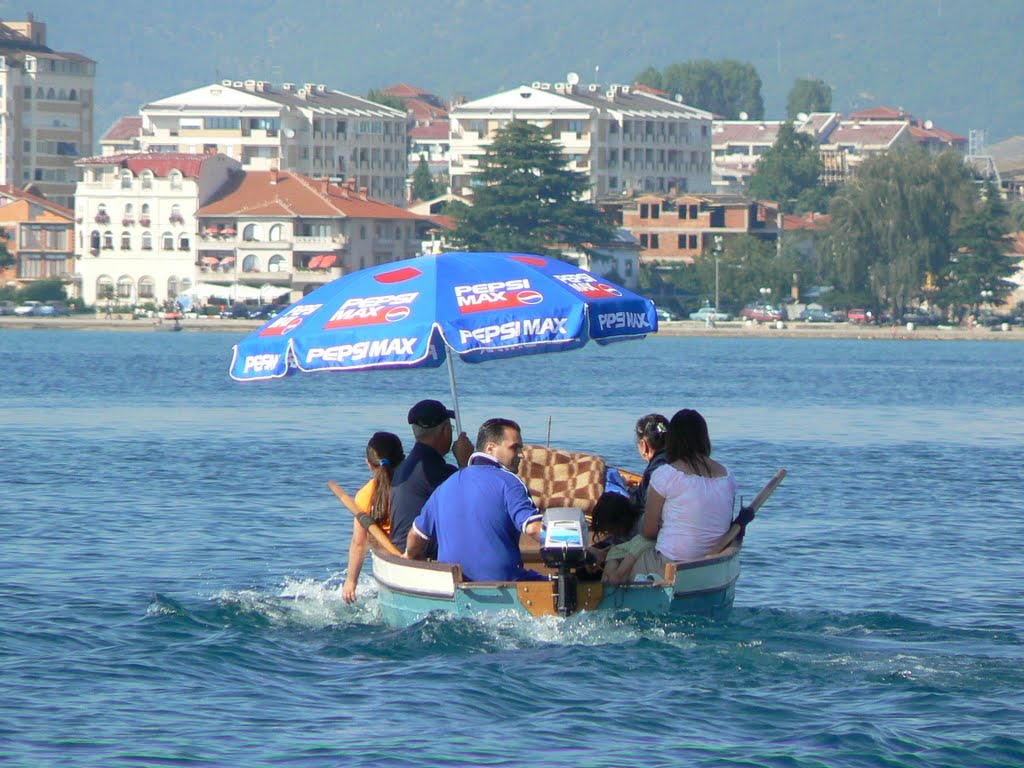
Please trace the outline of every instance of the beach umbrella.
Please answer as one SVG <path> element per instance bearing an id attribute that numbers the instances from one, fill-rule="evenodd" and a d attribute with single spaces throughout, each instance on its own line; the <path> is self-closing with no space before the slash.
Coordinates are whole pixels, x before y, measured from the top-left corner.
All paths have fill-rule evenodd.
<path id="1" fill-rule="evenodd" d="M 577 349 L 592 340 L 599 344 L 642 338 L 658 330 L 654 302 L 572 264 L 531 254 L 450 252 L 380 265 L 347 274 L 309 293 L 235 345 L 230 370 L 231 378 L 242 382 L 275 379 L 299 372 L 374 370 L 447 365 L 457 425 L 461 429 L 453 357 L 472 363 Z"/>

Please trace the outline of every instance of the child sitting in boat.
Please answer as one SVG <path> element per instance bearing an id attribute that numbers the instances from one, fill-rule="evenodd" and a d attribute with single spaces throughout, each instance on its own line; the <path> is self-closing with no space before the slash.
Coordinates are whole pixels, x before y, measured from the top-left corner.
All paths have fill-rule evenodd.
<path id="1" fill-rule="evenodd" d="M 631 538 L 630 534 L 636 525 L 637 515 L 628 497 L 616 492 L 606 492 L 599 498 L 593 510 L 591 528 L 596 542 L 594 546 L 599 563 L 603 559 L 604 566 L 602 579 L 605 583 L 616 584 L 628 582 L 634 565 L 641 554 L 654 546 L 654 542 L 638 535 Z"/>
<path id="2" fill-rule="evenodd" d="M 390 432 L 376 432 L 369 440 L 366 449 L 366 462 L 372 473 L 370 480 L 359 490 L 355 497 L 356 506 L 371 517 L 387 534 L 390 529 L 390 498 L 393 474 L 397 466 L 405 457 L 400 437 Z M 343 599 L 348 603 L 355 602 L 358 579 L 367 552 L 368 540 L 367 531 L 357 523 L 353 528 L 353 533 L 350 545 L 346 579 L 342 591 Z"/>

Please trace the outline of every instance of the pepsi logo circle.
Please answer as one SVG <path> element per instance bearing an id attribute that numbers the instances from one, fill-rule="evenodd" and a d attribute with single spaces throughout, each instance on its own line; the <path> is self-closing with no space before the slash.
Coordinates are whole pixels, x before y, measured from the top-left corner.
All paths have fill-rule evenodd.
<path id="1" fill-rule="evenodd" d="M 527 305 L 534 305 L 543 301 L 543 295 L 537 291 L 531 290 L 524 290 L 517 293 L 517 298 L 520 304 Z"/>
<path id="2" fill-rule="evenodd" d="M 410 308 L 407 306 L 397 306 L 389 308 L 385 314 L 386 321 L 391 323 L 400 321 L 406 318 L 410 313 Z"/>
<path id="3" fill-rule="evenodd" d="M 612 296 L 620 296 L 622 295 L 620 291 L 610 285 L 606 284 L 598 284 L 598 288 L 602 290 L 605 293 Z"/>

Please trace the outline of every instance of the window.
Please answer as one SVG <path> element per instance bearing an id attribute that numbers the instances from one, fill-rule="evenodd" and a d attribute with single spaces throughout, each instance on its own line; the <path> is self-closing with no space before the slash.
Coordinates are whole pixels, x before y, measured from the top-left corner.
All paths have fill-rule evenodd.
<path id="1" fill-rule="evenodd" d="M 169 251 L 174 249 L 174 238 L 173 234 L 169 232 L 165 232 L 162 237 L 162 250 Z"/>
<path id="2" fill-rule="evenodd" d="M 141 250 L 152 250 L 152 234 L 148 231 L 142 233 L 141 240 Z"/>
<path id="3" fill-rule="evenodd" d="M 209 130 L 240 130 L 241 126 L 241 119 L 237 117 L 214 116 L 216 117 L 205 117 L 204 122 L 205 128 Z"/>
<path id="4" fill-rule="evenodd" d="M 97 278 L 96 285 L 96 294 L 98 300 L 109 300 L 113 299 L 115 295 L 112 278 L 106 275 L 103 275 Z"/>
<path id="5" fill-rule="evenodd" d="M 677 247 L 680 249 L 687 249 L 687 235 L 683 234 L 679 234 L 677 237 Z"/>
<path id="6" fill-rule="evenodd" d="M 122 169 L 120 176 L 120 185 L 122 189 L 128 189 L 130 190 L 132 186 L 133 176 L 131 171 L 127 169 Z"/>
<path id="7" fill-rule="evenodd" d="M 114 248 L 113 241 L 113 233 L 109 230 L 103 233 L 103 249 L 107 250 L 111 250 Z"/>
<path id="8" fill-rule="evenodd" d="M 101 236 L 99 231 L 95 230 L 90 233 L 90 249 L 94 254 L 99 251 L 101 242 Z"/>
<path id="9" fill-rule="evenodd" d="M 689 207 L 689 218 L 693 219 L 697 219 L 699 210 L 697 204 L 691 204 Z"/>
<path id="10" fill-rule="evenodd" d="M 177 298 L 178 294 L 178 281 L 176 277 L 173 276 L 168 278 L 167 285 L 167 292 L 168 298 L 173 299 Z"/>
<path id="11" fill-rule="evenodd" d="M 129 300 L 133 297 L 134 282 L 130 276 L 122 276 L 117 283 L 117 298 L 120 300 Z"/>
<path id="12" fill-rule="evenodd" d="M 643 202 L 640 206 L 640 218 L 645 219 L 649 218 L 649 205 Z"/>
<path id="13" fill-rule="evenodd" d="M 155 292 L 155 282 L 152 277 L 144 276 L 139 279 L 138 284 L 138 297 L 141 299 L 150 299 L 154 298 Z"/>
<path id="14" fill-rule="evenodd" d="M 660 238 L 659 234 L 650 234 L 650 247 L 653 249 L 658 249 L 660 246 Z"/>
<path id="15" fill-rule="evenodd" d="M 275 254 L 269 259 L 268 266 L 268 272 L 279 272 L 286 271 L 286 261 L 285 257 L 279 254 Z"/>
<path id="16" fill-rule="evenodd" d="M 142 174 L 142 189 L 151 189 L 153 185 L 153 173 L 149 170 L 144 170 Z M 148 206 L 143 206 L 143 212 L 148 213 Z"/>
<path id="17" fill-rule="evenodd" d="M 651 219 L 660 219 L 660 204 L 655 203 L 651 205 Z"/>
<path id="18" fill-rule="evenodd" d="M 689 248 L 692 250 L 696 250 L 698 247 L 698 235 L 689 235 Z"/>
<path id="19" fill-rule="evenodd" d="M 131 237 L 129 232 L 123 232 L 121 236 L 121 250 L 131 250 Z"/>
<path id="20" fill-rule="evenodd" d="M 258 258 L 255 254 L 250 254 L 243 259 L 242 268 L 242 272 L 256 272 L 260 271 L 260 263 Z"/>
<path id="21" fill-rule="evenodd" d="M 182 175 L 180 171 L 175 170 L 170 173 L 169 178 L 171 190 L 172 189 L 180 190 L 182 187 Z"/>
<path id="22" fill-rule="evenodd" d="M 190 248 L 190 240 L 188 234 L 180 234 L 178 241 L 178 249 L 181 251 L 188 251 Z"/>
<path id="23" fill-rule="evenodd" d="M 269 232 L 269 241 L 281 241 L 284 239 L 283 234 L 283 226 L 280 224 L 275 224 L 270 227 Z"/>
<path id="24" fill-rule="evenodd" d="M 263 234 L 261 225 L 253 223 L 245 226 L 243 230 L 243 241 L 261 241 L 263 238 Z"/>
<path id="25" fill-rule="evenodd" d="M 649 236 L 646 232 L 639 235 L 640 242 L 641 248 L 647 248 L 649 245 Z"/>

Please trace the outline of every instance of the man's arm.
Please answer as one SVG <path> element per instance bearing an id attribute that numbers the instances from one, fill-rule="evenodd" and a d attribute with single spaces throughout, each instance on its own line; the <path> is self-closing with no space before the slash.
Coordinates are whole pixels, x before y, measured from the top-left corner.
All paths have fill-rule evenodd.
<path id="1" fill-rule="evenodd" d="M 424 559 L 424 553 L 429 539 L 423 536 L 416 528 L 415 522 L 407 535 L 406 548 L 403 556 L 408 559 L 419 560 Z"/>
<path id="2" fill-rule="evenodd" d="M 523 532 L 537 541 L 540 542 L 540 538 L 542 529 L 542 519 L 534 519 L 527 523 L 523 529 Z"/>

